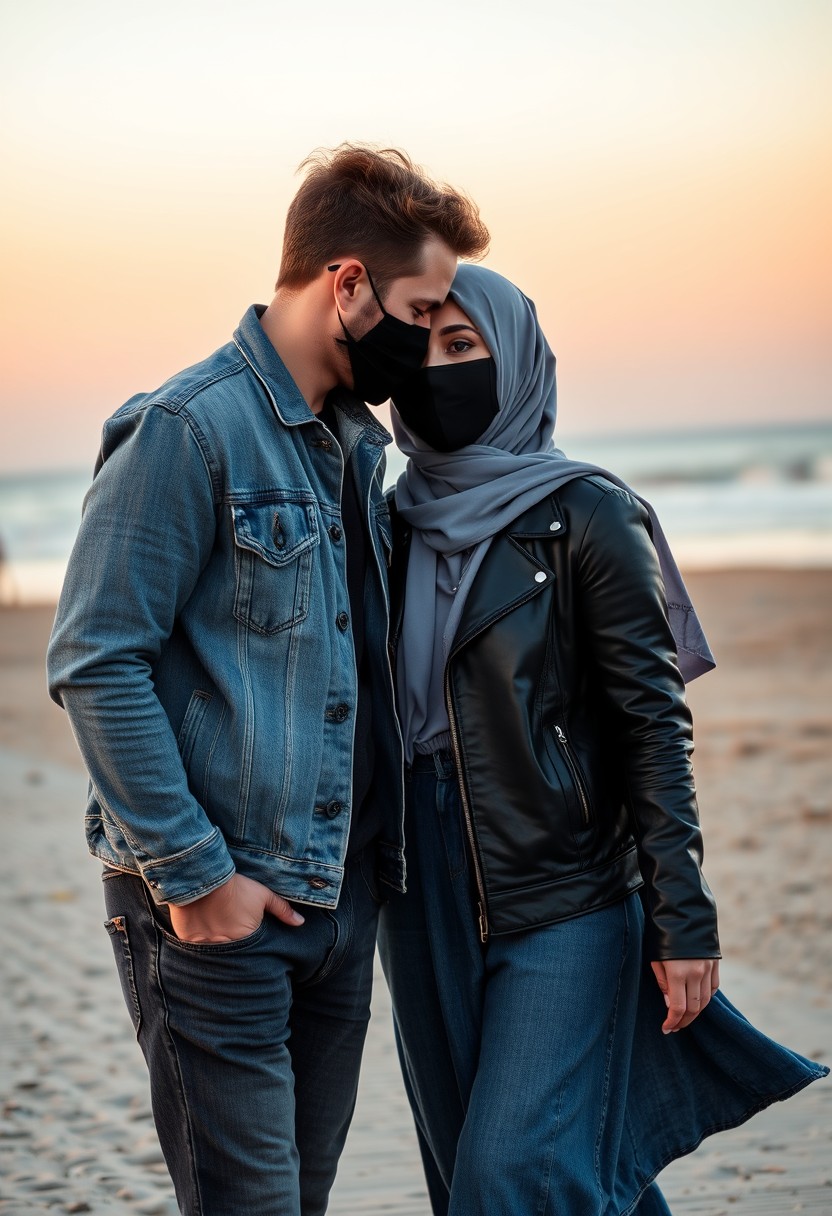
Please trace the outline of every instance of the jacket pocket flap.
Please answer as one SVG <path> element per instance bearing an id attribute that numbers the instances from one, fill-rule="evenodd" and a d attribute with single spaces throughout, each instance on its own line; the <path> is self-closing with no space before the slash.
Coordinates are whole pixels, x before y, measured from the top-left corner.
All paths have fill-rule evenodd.
<path id="1" fill-rule="evenodd" d="M 314 504 L 282 501 L 278 503 L 252 504 L 240 504 L 232 506 L 235 543 L 239 547 L 255 552 L 272 566 L 281 566 L 293 560 L 301 553 L 319 544 L 319 534 Z"/>

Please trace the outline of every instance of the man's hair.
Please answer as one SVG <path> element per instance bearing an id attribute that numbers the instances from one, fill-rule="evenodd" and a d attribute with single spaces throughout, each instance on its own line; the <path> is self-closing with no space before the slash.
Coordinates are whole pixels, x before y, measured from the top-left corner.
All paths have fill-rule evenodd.
<path id="1" fill-rule="evenodd" d="M 473 201 L 447 185 L 436 183 L 402 151 L 344 143 L 333 149 L 318 149 L 299 166 L 307 174 L 288 210 L 277 287 L 298 288 L 313 280 L 327 264 L 342 256 L 356 256 L 367 266 L 378 290 L 394 279 L 421 273 L 424 243 L 431 235 L 440 238 L 459 258 L 481 258 L 488 248 L 489 234 Z"/>

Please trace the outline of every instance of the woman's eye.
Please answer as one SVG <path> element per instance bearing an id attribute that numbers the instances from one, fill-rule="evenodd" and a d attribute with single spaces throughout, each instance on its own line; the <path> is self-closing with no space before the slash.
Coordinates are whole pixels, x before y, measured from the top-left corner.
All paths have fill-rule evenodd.
<path id="1" fill-rule="evenodd" d="M 461 339 L 456 339 L 449 345 L 448 350 L 449 353 L 458 354 L 463 354 L 473 348 L 473 343 L 465 339 L 459 338 Z"/>

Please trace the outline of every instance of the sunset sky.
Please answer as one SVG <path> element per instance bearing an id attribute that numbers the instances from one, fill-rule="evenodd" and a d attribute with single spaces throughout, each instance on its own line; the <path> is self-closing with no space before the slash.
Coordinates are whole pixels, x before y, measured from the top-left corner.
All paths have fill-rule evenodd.
<path id="1" fill-rule="evenodd" d="M 351 139 L 401 146 L 433 173 L 474 195 L 494 238 L 486 264 L 514 279 L 535 301 L 559 362 L 560 427 L 569 432 L 832 417 L 832 5 L 826 0 L 621 1 L 465 0 L 447 5 L 351 0 L 287 5 L 279 0 L 148 0 L 132 6 L 110 0 L 5 0 L 0 9 L 0 103 L 2 107 L 2 416 L 0 470 L 92 465 L 102 420 L 132 393 L 149 388 L 226 340 L 249 302 L 269 300 L 279 260 L 284 211 L 296 187 L 295 167 L 312 148 Z"/>

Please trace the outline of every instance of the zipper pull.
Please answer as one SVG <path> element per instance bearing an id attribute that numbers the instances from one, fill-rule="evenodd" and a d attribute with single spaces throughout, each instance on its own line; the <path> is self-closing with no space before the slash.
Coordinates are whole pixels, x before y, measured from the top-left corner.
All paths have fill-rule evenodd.
<path id="1" fill-rule="evenodd" d="M 486 944 L 489 933 L 488 921 L 484 909 L 482 902 L 478 903 L 478 920 L 481 944 Z"/>
<path id="2" fill-rule="evenodd" d="M 565 734 L 561 727 L 556 725 L 555 727 L 555 731 L 558 738 L 559 742 L 565 746 L 567 742 Z"/>

